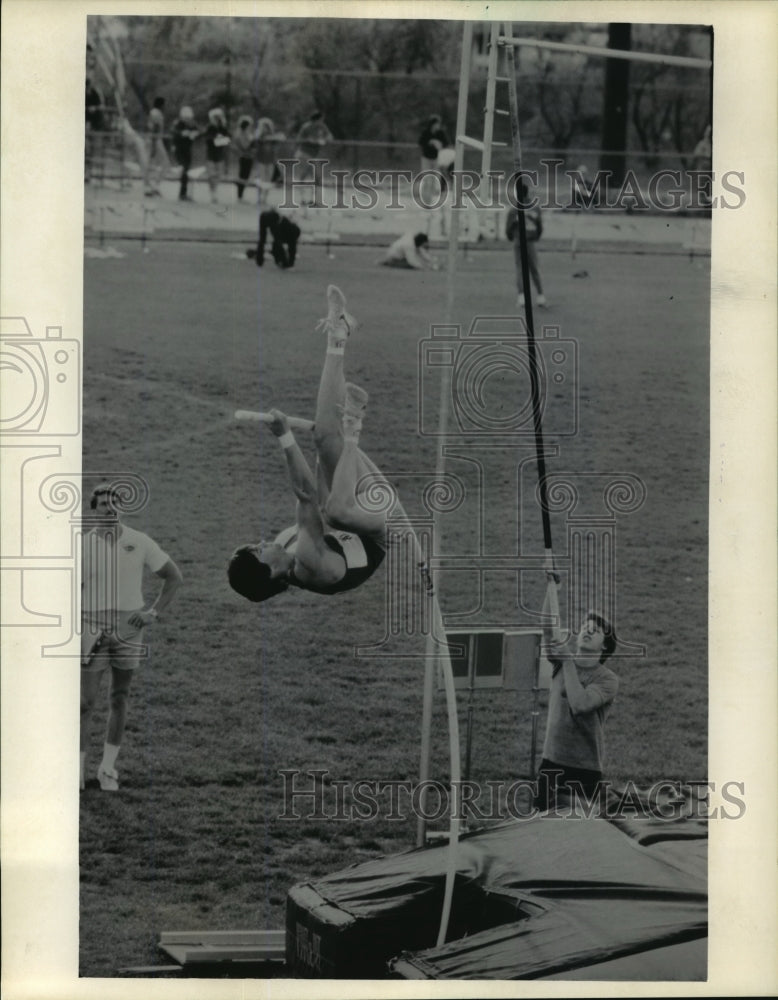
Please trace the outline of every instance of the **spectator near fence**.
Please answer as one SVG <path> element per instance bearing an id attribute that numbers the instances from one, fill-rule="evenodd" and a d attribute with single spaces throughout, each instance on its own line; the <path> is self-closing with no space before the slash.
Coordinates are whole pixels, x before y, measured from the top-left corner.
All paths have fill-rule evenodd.
<path id="1" fill-rule="evenodd" d="M 193 200 L 188 196 L 188 173 L 191 168 L 194 142 L 201 133 L 195 121 L 192 108 L 185 106 L 180 109 L 179 117 L 173 128 L 173 139 L 174 153 L 177 161 L 181 168 L 179 194 L 179 201 L 189 201 Z"/>
<path id="2" fill-rule="evenodd" d="M 163 175 L 169 169 L 170 163 L 164 143 L 164 115 L 165 97 L 156 97 L 149 115 L 147 124 L 148 138 L 148 153 L 144 178 L 145 196 L 161 196 L 160 186 Z"/>
<path id="3" fill-rule="evenodd" d="M 278 143 L 285 138 L 285 134 L 277 130 L 273 121 L 267 117 L 263 117 L 258 120 L 254 135 L 258 180 L 262 183 L 270 185 L 275 179 L 276 161 L 278 157 Z"/>
<path id="4" fill-rule="evenodd" d="M 211 203 L 218 204 L 218 186 L 225 173 L 227 149 L 231 141 L 227 128 L 225 113 L 219 108 L 213 108 L 208 113 L 209 122 L 205 132 L 206 144 L 206 169 L 210 191 Z"/>
<path id="5" fill-rule="evenodd" d="M 238 200 L 242 200 L 246 185 L 250 178 L 254 162 L 255 138 L 251 131 L 252 120 L 248 115 L 242 115 L 239 120 L 238 127 L 233 136 L 232 144 L 238 155 L 238 172 L 237 195 Z"/>
<path id="6" fill-rule="evenodd" d="M 438 156 L 440 151 L 450 147 L 450 141 L 439 114 L 433 114 L 429 118 L 420 135 L 418 142 L 421 153 L 421 172 L 433 171 L 438 173 Z M 430 176 L 425 176 L 422 181 L 420 193 L 423 202 L 427 201 L 428 196 L 433 193 L 434 179 Z"/>
<path id="7" fill-rule="evenodd" d="M 333 135 L 325 122 L 321 111 L 315 110 L 299 129 L 296 138 L 297 147 L 295 153 L 295 158 L 302 162 L 303 166 L 302 180 L 312 179 L 313 185 L 313 196 L 309 204 L 314 204 L 320 200 L 321 190 L 321 180 L 323 168 L 317 171 L 311 160 L 324 158 L 327 144 L 333 141 Z"/>

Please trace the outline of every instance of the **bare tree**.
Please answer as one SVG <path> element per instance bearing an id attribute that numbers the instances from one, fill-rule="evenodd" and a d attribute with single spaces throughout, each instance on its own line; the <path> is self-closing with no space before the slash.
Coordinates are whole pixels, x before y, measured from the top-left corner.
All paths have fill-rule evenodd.
<path id="1" fill-rule="evenodd" d="M 693 148 L 709 120 L 709 107 L 711 87 L 711 74 L 702 70 L 640 63 L 634 67 L 632 94 L 632 124 L 647 165 L 654 166 L 660 154 L 671 149 L 677 153 L 682 166 L 688 166 L 686 154 Z M 708 57 L 709 33 L 702 27 L 670 25 L 640 25 L 637 48 L 641 50 L 688 56 Z"/>
<path id="2" fill-rule="evenodd" d="M 587 77 L 591 68 L 588 59 L 577 72 L 575 80 L 561 78 L 559 73 L 552 60 L 547 60 L 542 68 L 541 73 L 536 82 L 536 92 L 540 114 L 547 128 L 551 144 L 555 150 L 562 151 L 568 148 L 576 134 L 580 132 L 581 122 L 585 115 L 590 95 L 587 88 Z"/>

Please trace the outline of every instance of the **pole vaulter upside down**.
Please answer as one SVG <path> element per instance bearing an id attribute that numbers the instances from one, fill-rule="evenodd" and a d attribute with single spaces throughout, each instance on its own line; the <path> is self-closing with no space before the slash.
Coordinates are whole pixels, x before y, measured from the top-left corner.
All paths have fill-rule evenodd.
<path id="1" fill-rule="evenodd" d="M 238 410 L 235 419 L 266 422 L 283 448 L 292 489 L 297 501 L 297 522 L 283 530 L 274 540 L 239 546 L 228 563 L 228 579 L 233 589 L 251 601 L 261 602 L 294 586 L 317 593 L 329 595 L 352 589 L 369 579 L 385 558 L 388 543 L 387 518 L 391 512 L 393 525 L 407 518 L 386 478 L 357 445 L 369 397 L 363 389 L 345 381 L 344 358 L 347 340 L 357 328 L 356 320 L 347 312 L 345 295 L 334 284 L 327 287 L 328 315 L 318 325 L 328 339 L 314 422 L 288 416 L 276 409 L 266 413 Z M 446 693 L 452 793 L 457 798 L 461 778 L 459 731 L 453 676 L 442 616 L 419 543 L 408 521 L 408 534 L 415 548 L 424 598 L 428 603 L 432 629 L 428 639 L 427 669 L 440 668 Z M 449 839 L 449 860 L 438 941 L 445 940 L 456 872 L 459 808 L 452 809 Z M 311 469 L 295 439 L 293 428 L 313 430 L 317 454 L 316 471 Z"/>
<path id="2" fill-rule="evenodd" d="M 345 296 L 334 284 L 327 287 L 328 316 L 319 323 L 328 340 L 319 389 L 314 423 L 296 420 L 275 409 L 266 414 L 236 413 L 238 419 L 258 419 L 267 423 L 283 449 L 292 490 L 297 501 L 296 521 L 271 540 L 241 546 L 233 554 L 228 565 L 228 578 L 233 589 L 251 601 L 261 602 L 294 586 L 317 593 L 330 595 L 353 589 L 367 580 L 383 562 L 387 547 L 386 510 L 378 510 L 374 490 L 391 489 L 376 466 L 359 448 L 359 438 L 368 398 L 366 391 L 344 379 L 344 356 L 347 339 L 358 328 L 355 320 L 346 310 Z M 315 473 L 310 467 L 295 438 L 292 426 L 313 428 L 317 457 Z"/>

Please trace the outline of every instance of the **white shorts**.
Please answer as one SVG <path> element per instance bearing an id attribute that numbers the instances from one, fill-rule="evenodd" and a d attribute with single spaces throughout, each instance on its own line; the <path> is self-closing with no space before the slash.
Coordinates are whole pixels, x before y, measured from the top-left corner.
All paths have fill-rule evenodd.
<path id="1" fill-rule="evenodd" d="M 93 672 L 99 672 L 109 666 L 124 670 L 134 670 L 140 665 L 140 661 L 148 656 L 148 647 L 142 640 L 144 629 L 130 625 L 128 619 L 136 611 L 106 610 L 93 612 L 84 612 L 82 616 L 81 651 L 81 668 Z"/>

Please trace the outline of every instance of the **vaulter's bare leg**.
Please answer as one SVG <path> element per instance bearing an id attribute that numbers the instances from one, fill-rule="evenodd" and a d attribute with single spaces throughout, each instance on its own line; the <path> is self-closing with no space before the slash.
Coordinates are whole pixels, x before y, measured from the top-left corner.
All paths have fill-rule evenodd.
<path id="1" fill-rule="evenodd" d="M 342 417 L 346 394 L 346 385 L 344 371 L 344 356 L 346 343 L 352 331 L 356 329 L 356 321 L 347 313 L 345 296 L 336 286 L 330 285 L 327 290 L 328 314 L 319 325 L 327 335 L 327 347 L 320 381 L 315 418 L 315 428 L 314 435 L 318 459 L 318 473 L 329 491 L 343 448 L 343 436 Z"/>
<path id="2" fill-rule="evenodd" d="M 337 527 L 365 535 L 374 535 L 383 538 L 386 521 L 386 511 L 376 512 L 369 511 L 366 504 L 360 502 L 360 495 L 366 494 L 365 484 L 360 485 L 360 480 L 370 472 L 374 481 L 378 470 L 359 449 L 359 438 L 368 399 L 367 392 L 352 383 L 346 383 L 345 399 L 342 416 L 342 442 L 341 453 L 332 478 L 331 489 L 326 508 L 327 520 Z"/>

